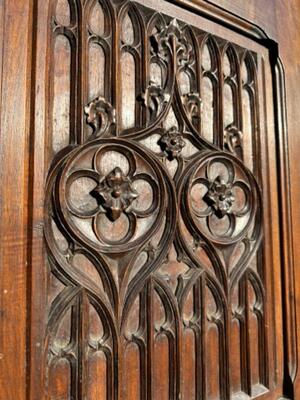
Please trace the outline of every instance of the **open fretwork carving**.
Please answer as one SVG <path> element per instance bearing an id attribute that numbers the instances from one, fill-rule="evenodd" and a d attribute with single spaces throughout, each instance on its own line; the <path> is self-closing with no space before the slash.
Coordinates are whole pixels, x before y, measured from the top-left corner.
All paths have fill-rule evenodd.
<path id="1" fill-rule="evenodd" d="M 47 180 L 45 210 L 45 237 L 54 293 L 50 294 L 47 346 L 46 389 L 50 396 L 66 395 L 75 399 L 84 399 L 105 389 L 107 399 L 132 398 L 149 399 L 229 399 L 232 394 L 253 396 L 268 389 L 263 251 L 261 181 L 256 163 L 259 149 L 255 141 L 258 115 L 255 54 L 133 2 L 86 1 L 84 6 L 79 2 L 64 0 L 71 17 L 60 17 L 60 9 L 53 7 L 52 59 L 57 63 L 57 46 L 63 46 L 73 61 L 70 75 L 68 125 L 69 138 L 57 143 L 56 135 L 66 124 L 56 114 L 51 131 L 54 151 L 58 151 Z M 65 388 L 56 386 L 56 374 L 66 374 Z M 56 40 L 61 37 L 69 40 L 68 45 Z M 79 108 L 78 97 L 84 100 Z"/>

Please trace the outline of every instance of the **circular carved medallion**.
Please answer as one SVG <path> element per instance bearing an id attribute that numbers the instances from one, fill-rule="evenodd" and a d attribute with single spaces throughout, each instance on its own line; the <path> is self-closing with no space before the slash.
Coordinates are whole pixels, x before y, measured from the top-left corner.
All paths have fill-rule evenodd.
<path id="1" fill-rule="evenodd" d="M 126 251 L 145 242 L 157 231 L 162 223 L 167 205 L 167 199 L 164 176 L 160 166 L 148 153 L 139 146 L 126 140 L 118 139 L 99 139 L 85 145 L 78 150 L 73 152 L 63 168 L 56 185 L 56 194 L 63 221 L 68 227 L 76 239 L 91 246 L 97 250 L 105 252 L 119 252 Z"/>

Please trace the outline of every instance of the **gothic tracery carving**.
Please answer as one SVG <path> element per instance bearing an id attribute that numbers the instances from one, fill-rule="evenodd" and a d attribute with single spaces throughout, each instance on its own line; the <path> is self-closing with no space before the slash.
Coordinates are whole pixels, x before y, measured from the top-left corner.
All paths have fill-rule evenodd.
<path id="1" fill-rule="evenodd" d="M 219 346 L 216 351 L 222 384 L 217 384 L 220 400 L 230 398 L 230 340 L 227 329 L 233 318 L 241 320 L 241 337 L 251 311 L 258 316 L 261 351 L 264 355 L 264 291 L 262 277 L 253 263 L 262 248 L 262 207 L 260 179 L 244 165 L 245 134 L 238 117 L 241 107 L 237 94 L 237 53 L 244 50 L 208 35 L 200 30 L 131 2 L 119 6 L 108 0 L 100 0 L 97 18 L 109 18 L 111 33 L 106 22 L 101 32 L 95 33 L 95 22 L 83 21 L 88 37 L 82 36 L 82 47 L 78 45 L 79 35 L 71 46 L 78 58 L 89 41 L 98 45 L 106 73 L 93 84 L 99 86 L 99 95 L 91 100 L 85 92 L 85 102 L 76 121 L 86 118 L 86 122 L 93 130 L 93 135 L 74 135 L 75 123 L 71 123 L 74 147 L 55 162 L 48 179 L 45 208 L 46 221 L 45 234 L 50 265 L 54 275 L 64 286 L 52 303 L 48 326 L 49 342 L 49 368 L 61 359 L 71 359 L 72 379 L 70 393 L 75 398 L 81 398 L 78 382 L 87 378 L 92 353 L 105 353 L 108 399 L 117 399 L 122 388 L 119 381 L 129 343 L 136 346 L 140 362 L 140 398 L 150 399 L 148 386 L 154 383 L 153 369 L 155 354 L 161 343 L 167 342 L 169 362 L 172 367 L 168 369 L 168 399 L 180 398 L 183 369 L 181 355 L 187 330 L 194 334 L 194 367 L 198 391 L 206 399 L 205 376 L 205 350 L 209 329 L 215 329 Z M 69 311 L 71 315 L 70 341 L 57 347 L 60 325 Z M 259 355 L 260 382 L 263 386 L 267 363 L 263 355 Z M 70 35 L 84 29 L 74 15 L 74 5 Z M 243 86 L 255 92 L 253 65 L 249 62 L 253 80 L 246 79 Z M 136 82 L 127 105 L 126 84 Z M 250 284 L 256 298 L 251 310 L 248 299 Z M 100 326 L 97 339 L 89 337 L 94 326 Z M 229 67 L 220 56 L 222 49 L 227 49 Z M 96 315 L 85 331 L 82 327 L 92 313 Z M 207 115 L 214 130 L 209 141 Z M 121 43 L 117 54 L 112 51 L 112 43 Z M 238 291 L 238 305 L 233 304 L 233 294 Z M 77 66 L 76 76 L 88 73 Z M 82 256 L 80 269 L 75 264 L 77 256 Z M 124 354 L 124 361 L 118 364 L 118 352 Z M 217 106 L 224 94 L 224 110 Z M 148 55 L 144 47 L 143 38 L 148 41 Z M 151 65 L 157 80 L 151 81 Z M 241 375 L 250 371 L 252 365 L 247 365 Z M 220 70 L 225 70 L 223 88 Z M 96 7 L 85 8 L 93 15 Z M 77 108 L 75 103 L 71 113 L 74 118 Z M 53 30 L 67 33 L 67 27 Z M 224 128 L 220 121 L 231 120 Z M 67 247 L 62 252 L 61 241 Z"/>

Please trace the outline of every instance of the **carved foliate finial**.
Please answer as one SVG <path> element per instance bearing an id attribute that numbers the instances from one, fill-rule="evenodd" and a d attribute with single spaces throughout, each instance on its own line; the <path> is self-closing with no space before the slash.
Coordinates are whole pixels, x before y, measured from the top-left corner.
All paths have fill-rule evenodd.
<path id="1" fill-rule="evenodd" d="M 156 52 L 165 59 L 171 53 L 174 57 L 176 54 L 176 58 L 179 65 L 189 63 L 191 55 L 192 50 L 192 46 L 188 42 L 185 36 L 176 19 L 172 19 L 168 25 L 154 36 L 152 41 L 156 42 Z"/>
<path id="2" fill-rule="evenodd" d="M 91 101 L 84 109 L 85 114 L 87 118 L 86 119 L 87 123 L 93 128 L 93 133 L 95 136 L 99 136 L 103 134 L 108 131 L 111 127 L 115 125 L 116 119 L 116 115 L 115 110 L 111 104 L 102 97 L 98 97 Z"/>
<path id="3" fill-rule="evenodd" d="M 147 109 L 149 113 L 149 122 L 153 122 L 155 120 L 162 110 L 164 105 L 169 99 L 168 95 L 164 92 L 163 88 L 152 81 L 150 81 L 149 84 L 144 92 L 140 94 L 139 99 Z"/>
<path id="4" fill-rule="evenodd" d="M 224 132 L 224 147 L 232 153 L 237 156 L 241 158 L 242 158 L 243 146 L 243 133 L 234 125 L 230 125 L 228 126 L 227 126 Z"/>
<path id="5" fill-rule="evenodd" d="M 199 93 L 188 93 L 182 97 L 183 103 L 186 109 L 188 116 L 193 123 L 194 126 L 199 127 L 201 122 L 202 108 L 202 104 L 203 106 L 202 100 L 200 97 Z"/>

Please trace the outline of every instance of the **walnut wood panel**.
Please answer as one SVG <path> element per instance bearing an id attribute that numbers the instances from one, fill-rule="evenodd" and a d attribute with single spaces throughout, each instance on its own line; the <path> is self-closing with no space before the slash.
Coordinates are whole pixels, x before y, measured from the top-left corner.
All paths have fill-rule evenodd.
<path id="1" fill-rule="evenodd" d="M 276 261 L 276 228 L 273 234 L 268 228 L 268 220 L 276 221 L 276 202 L 270 206 L 267 156 L 266 150 L 272 151 L 264 137 L 272 120 L 272 101 L 266 97 L 265 88 L 271 81 L 266 49 L 237 35 L 222 36 L 221 28 L 206 22 L 207 31 L 203 30 L 202 18 L 163 3 L 161 13 L 136 3 L 88 2 L 83 4 L 62 1 L 50 2 L 45 30 L 48 61 L 45 72 L 46 126 L 45 173 L 48 169 L 45 191 L 45 252 L 39 256 L 47 260 L 41 280 L 46 282 L 44 311 L 45 331 L 38 329 L 43 362 L 40 378 L 35 376 L 32 386 L 50 398 L 159 398 L 234 398 L 273 395 L 280 377 L 282 351 L 275 334 L 281 330 L 280 309 L 275 305 L 280 293 L 272 282 L 279 271 Z M 276 365 L 279 376 L 274 375 Z"/>
<path id="2" fill-rule="evenodd" d="M 289 253 L 291 239 L 288 174 L 283 71 L 276 53 L 276 45 L 258 28 L 206 2 L 176 2 L 97 0 L 41 0 L 25 11 L 11 4 L 11 15 L 2 7 L 4 19 L 18 15 L 26 20 L 23 35 L 31 24 L 31 14 L 35 20 L 33 54 L 23 49 L 23 75 L 28 77 L 18 88 L 29 101 L 20 112 L 26 132 L 14 138 L 22 146 L 15 165 L 16 181 L 23 185 L 18 195 L 25 199 L 28 185 L 29 201 L 28 229 L 24 223 L 27 219 L 27 201 L 23 200 L 19 215 L 13 207 L 9 218 L 16 224 L 4 224 L 5 237 L 19 229 L 23 236 L 18 264 L 26 257 L 30 266 L 27 284 L 23 268 L 14 293 L 3 291 L 3 311 L 17 313 L 11 300 L 18 301 L 19 319 L 11 318 L 11 324 L 20 329 L 18 360 L 25 366 L 25 305 L 27 300 L 27 385 L 24 370 L 19 368 L 13 386 L 10 367 L 1 377 L 1 398 L 60 399 L 263 399 L 296 398 L 291 384 L 297 369 L 294 305 L 285 292 L 288 287 L 293 297 L 292 257 Z M 3 343 L 5 365 L 11 366 L 12 355 L 7 342 L 16 338 L 10 327 Z M 7 269 L 11 252 L 3 258 L 3 282 L 9 284 L 12 274 Z M 12 167 L 8 160 L 12 152 L 3 146 L 4 172 Z M 3 204 L 3 213 L 7 221 L 7 202 L 16 198 L 7 190 Z M 28 92 L 29 68 L 32 80 L 32 98 Z M 30 141 L 27 135 L 30 116 L 32 120 Z M 9 85 L 4 80 L 3 93 Z"/>
<path id="3" fill-rule="evenodd" d="M 30 111 L 30 93 L 31 41 L 32 30 L 31 17 L 31 8 L 29 2 L 16 0 L 0 2 L 0 162 L 1 166 L 0 179 L 0 207 L 1 219 L 0 230 L 1 234 L 0 253 L 0 381 L 0 399 L 24 399 L 26 395 L 26 327 L 27 280 L 28 206 L 28 155 Z"/>

